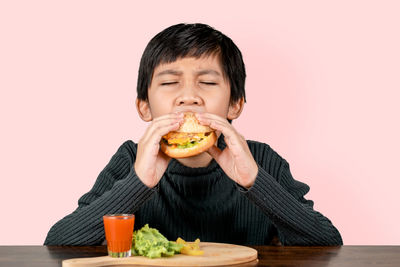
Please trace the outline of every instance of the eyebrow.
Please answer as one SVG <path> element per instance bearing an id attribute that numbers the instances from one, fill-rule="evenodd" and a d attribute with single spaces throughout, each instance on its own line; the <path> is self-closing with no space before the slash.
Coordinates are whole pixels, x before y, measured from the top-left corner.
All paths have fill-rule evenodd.
<path id="1" fill-rule="evenodd" d="M 174 75 L 178 75 L 177 76 L 182 74 L 182 72 L 180 71 L 175 70 L 171 69 L 167 69 L 167 70 L 162 71 L 157 74 L 156 73 L 156 77 L 158 77 L 164 75 L 170 74 Z"/>
<path id="2" fill-rule="evenodd" d="M 182 75 L 183 72 L 181 71 L 171 69 L 167 69 L 167 70 L 162 71 L 155 75 L 157 77 L 164 75 L 175 75 L 177 76 Z M 195 73 L 197 76 L 209 74 L 217 76 L 221 76 L 221 74 L 217 71 L 210 69 L 206 69 L 204 70 L 196 71 Z"/>
<path id="3" fill-rule="evenodd" d="M 217 76 L 221 76 L 221 74 L 217 71 L 210 69 L 205 69 L 207 70 L 202 70 L 195 72 L 198 76 L 203 75 L 209 74 Z"/>

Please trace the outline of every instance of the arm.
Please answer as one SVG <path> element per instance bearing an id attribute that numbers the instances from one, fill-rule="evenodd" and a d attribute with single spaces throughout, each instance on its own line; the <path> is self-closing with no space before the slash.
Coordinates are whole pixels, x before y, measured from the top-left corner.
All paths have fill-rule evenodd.
<path id="1" fill-rule="evenodd" d="M 133 162 L 135 161 L 136 147 L 132 147 L 127 140 L 118 150 L 113 156 L 108 164 L 100 173 L 92 189 L 81 197 L 78 202 L 78 208 L 73 212 L 62 219 L 52 226 L 43 245 L 92 245 L 101 244 L 105 237 L 104 233 L 102 216 L 109 213 L 133 213 L 147 200 L 155 193 L 156 189 L 151 189 L 144 185 L 138 177 L 133 167 Z"/>
<path id="2" fill-rule="evenodd" d="M 310 190 L 307 185 L 294 180 L 289 170 L 289 164 L 267 145 L 258 142 L 246 141 L 226 119 L 210 113 L 196 113 L 197 118 L 201 124 L 207 125 L 223 134 L 226 146 L 221 149 L 215 145 L 206 151 L 217 161 L 228 177 L 235 181 L 241 191 L 266 214 L 277 228 L 279 237 L 282 243 L 286 245 L 334 245 L 343 244 L 339 233 L 329 220 L 319 213 L 313 210 L 311 201 L 305 200 L 303 196 Z"/>
<path id="3" fill-rule="evenodd" d="M 342 245 L 343 243 L 339 232 L 332 224 L 330 220 L 317 211 L 313 210 L 313 202 L 304 198 L 304 195 L 309 191 L 309 187 L 305 184 L 298 181 L 294 180 L 290 172 L 289 165 L 285 160 L 279 157 L 280 162 L 275 164 L 275 166 L 281 166 L 277 172 L 278 179 L 276 179 L 267 172 L 264 167 L 259 164 L 259 170 L 254 185 L 248 190 L 242 189 L 247 197 L 261 209 L 271 220 L 277 229 L 279 239 L 283 245 Z"/>

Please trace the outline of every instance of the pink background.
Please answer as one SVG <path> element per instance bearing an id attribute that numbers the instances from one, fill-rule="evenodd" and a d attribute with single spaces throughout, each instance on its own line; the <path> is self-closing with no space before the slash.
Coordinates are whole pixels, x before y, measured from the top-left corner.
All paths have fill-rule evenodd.
<path id="1" fill-rule="evenodd" d="M 186 1 L 9 1 L 0 2 L 0 100 L 1 134 L 0 142 L 1 212 L 0 245 L 41 245 L 51 225 L 77 208 L 77 199 L 92 187 L 98 174 L 123 142 L 128 139 L 138 141 L 147 126 L 138 116 L 134 105 L 139 60 L 148 41 L 157 33 L 170 25 L 182 22 L 201 22 L 209 24 L 232 38 L 243 53 L 248 75 L 246 86 L 248 100 L 241 117 L 233 124 L 246 138 L 268 143 L 290 163 L 295 178 L 310 185 L 311 190 L 306 197 L 315 201 L 315 208 L 330 218 L 340 231 L 346 245 L 400 244 L 399 211 L 399 128 L 400 72 L 399 1 L 393 1 Z"/>

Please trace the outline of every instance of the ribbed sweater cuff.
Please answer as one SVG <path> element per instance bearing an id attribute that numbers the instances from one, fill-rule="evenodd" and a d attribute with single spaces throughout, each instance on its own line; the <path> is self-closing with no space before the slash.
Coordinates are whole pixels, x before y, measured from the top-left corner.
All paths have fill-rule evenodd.
<path id="1" fill-rule="evenodd" d="M 154 193 L 159 191 L 159 187 L 158 183 L 155 187 L 151 188 L 145 185 L 140 179 L 137 175 L 135 170 L 133 166 L 132 167 L 127 177 L 128 179 L 132 179 L 134 184 L 132 186 L 136 187 L 138 188 L 138 192 L 139 194 L 143 194 L 143 196 L 147 196 L 147 195 L 151 196 Z"/>

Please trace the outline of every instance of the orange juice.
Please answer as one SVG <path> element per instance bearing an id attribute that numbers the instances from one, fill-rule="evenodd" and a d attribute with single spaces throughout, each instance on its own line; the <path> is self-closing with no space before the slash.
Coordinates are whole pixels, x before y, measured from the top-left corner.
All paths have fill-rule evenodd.
<path id="1" fill-rule="evenodd" d="M 126 257 L 131 256 L 132 237 L 133 233 L 135 217 L 133 214 L 106 214 L 103 218 L 108 251 L 109 255 L 113 257 Z"/>

